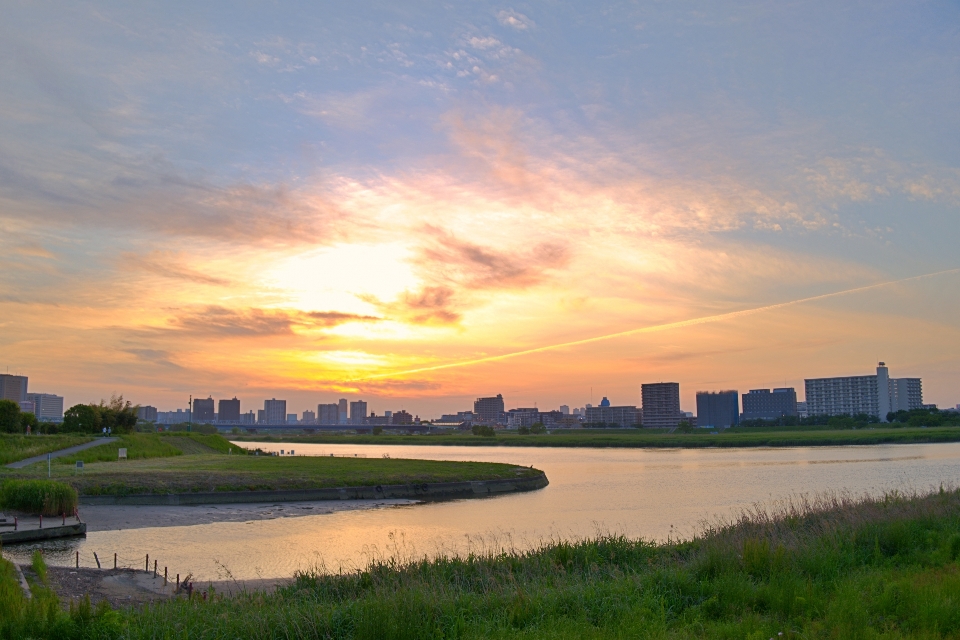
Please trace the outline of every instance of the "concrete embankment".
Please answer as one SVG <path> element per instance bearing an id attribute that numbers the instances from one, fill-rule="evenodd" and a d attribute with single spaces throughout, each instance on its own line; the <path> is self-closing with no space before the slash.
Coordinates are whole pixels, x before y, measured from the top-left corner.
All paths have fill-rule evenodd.
<path id="1" fill-rule="evenodd" d="M 51 526 L 44 528 L 19 528 L 13 531 L 7 531 L 0 533 L 0 543 L 5 544 L 9 544 L 40 541 L 66 537 L 80 536 L 85 535 L 87 529 L 86 524 L 81 522 L 72 524 Z"/>
<path id="2" fill-rule="evenodd" d="M 108 495 L 80 496 L 80 505 L 167 505 L 171 506 L 217 504 L 337 500 L 353 500 L 399 498 L 409 498 L 423 500 L 434 500 L 476 498 L 516 492 L 532 491 L 546 487 L 549 483 L 545 474 L 541 473 L 531 477 L 481 481 L 365 486 L 315 489 L 225 492 L 204 492 L 169 494 L 140 494 L 120 496 Z"/>

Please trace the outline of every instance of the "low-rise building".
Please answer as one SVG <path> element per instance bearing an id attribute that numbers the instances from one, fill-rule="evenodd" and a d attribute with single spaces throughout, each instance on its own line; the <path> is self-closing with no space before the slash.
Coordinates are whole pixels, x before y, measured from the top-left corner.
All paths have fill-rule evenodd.
<path id="1" fill-rule="evenodd" d="M 640 424 L 640 413 L 637 407 L 628 405 L 620 406 L 611 406 L 607 400 L 607 403 L 597 407 L 588 407 L 586 410 L 585 422 L 589 424 L 597 424 L 616 425 L 622 427 L 633 427 Z"/>

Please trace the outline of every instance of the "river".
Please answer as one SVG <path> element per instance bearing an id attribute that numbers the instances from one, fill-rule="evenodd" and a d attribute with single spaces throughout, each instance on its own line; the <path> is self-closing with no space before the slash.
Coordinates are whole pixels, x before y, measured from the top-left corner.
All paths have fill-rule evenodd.
<path id="1" fill-rule="evenodd" d="M 733 517 L 742 509 L 757 505 L 768 506 L 793 496 L 832 492 L 875 495 L 890 491 L 927 491 L 938 486 L 960 486 L 960 443 L 837 447 L 716 449 L 624 449 L 331 445 L 242 443 L 268 451 L 295 450 L 297 455 L 357 454 L 372 457 L 489 461 L 531 465 L 546 472 L 551 486 L 539 491 L 490 498 L 418 504 L 404 502 L 361 509 L 288 517 L 292 513 L 312 513 L 293 505 L 279 505 L 242 521 L 90 532 L 85 539 L 43 543 L 49 563 L 72 564 L 79 550 L 82 566 L 94 566 L 93 551 L 107 564 L 118 552 L 121 563 L 142 567 L 146 554 L 182 576 L 189 572 L 200 580 L 288 577 L 298 570 L 320 565 L 332 570 L 360 568 L 373 558 L 392 556 L 407 558 L 505 548 L 527 549 L 554 538 L 570 539 L 608 533 L 662 540 L 693 535 L 704 522 Z M 21 546 L 4 549 L 4 554 L 25 561 L 31 547 Z"/>

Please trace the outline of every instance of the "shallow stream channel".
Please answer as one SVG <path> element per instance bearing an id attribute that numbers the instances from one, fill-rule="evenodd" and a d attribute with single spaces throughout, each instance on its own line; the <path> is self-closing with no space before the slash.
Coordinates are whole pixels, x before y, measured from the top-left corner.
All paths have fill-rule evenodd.
<path id="1" fill-rule="evenodd" d="M 74 566 L 78 551 L 81 566 L 96 567 L 95 553 L 104 567 L 112 567 L 115 552 L 120 566 L 144 567 L 148 553 L 150 566 L 168 567 L 171 576 L 191 574 L 198 580 L 252 579 L 290 577 L 299 569 L 354 570 L 377 558 L 417 559 L 427 556 L 506 549 L 529 549 L 549 540 L 582 538 L 609 533 L 660 540 L 690 537 L 704 524 L 735 517 L 742 509 L 775 506 L 780 501 L 833 492 L 856 496 L 960 486 L 960 443 L 796 448 L 695 449 L 620 449 L 346 445 L 244 442 L 241 446 L 298 455 L 346 455 L 443 460 L 502 462 L 533 466 L 546 472 L 550 485 L 545 489 L 490 498 L 419 503 L 409 500 L 359 501 L 160 507 L 82 507 L 81 514 L 90 526 L 86 538 L 6 547 L 3 555 L 27 563 L 34 547 L 42 545 L 49 564 Z"/>

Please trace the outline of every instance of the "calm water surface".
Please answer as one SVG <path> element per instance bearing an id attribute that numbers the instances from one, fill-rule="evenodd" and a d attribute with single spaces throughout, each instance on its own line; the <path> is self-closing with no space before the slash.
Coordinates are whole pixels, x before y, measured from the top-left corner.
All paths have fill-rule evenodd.
<path id="1" fill-rule="evenodd" d="M 408 505 L 289 518 L 95 532 L 81 540 L 45 544 L 50 562 L 71 565 L 78 549 L 82 565 L 94 566 L 93 551 L 112 562 L 113 553 L 141 567 L 146 553 L 174 573 L 191 573 L 199 579 L 218 579 L 230 574 L 240 579 L 289 576 L 298 569 L 322 564 L 329 570 L 361 567 L 374 557 L 397 555 L 407 558 L 501 547 L 529 548 L 551 538 L 574 538 L 609 532 L 656 539 L 692 535 L 703 521 L 732 516 L 745 506 L 766 505 L 800 494 L 840 492 L 877 494 L 893 490 L 927 490 L 942 485 L 960 486 L 960 443 L 850 447 L 710 449 L 680 450 L 520 448 L 507 447 L 383 446 L 242 443 L 268 451 L 295 449 L 297 455 L 352 454 L 380 457 L 506 462 L 532 466 L 546 471 L 551 486 L 539 491 L 493 498 Z M 7 547 L 5 555 L 26 555 L 30 549 Z"/>

